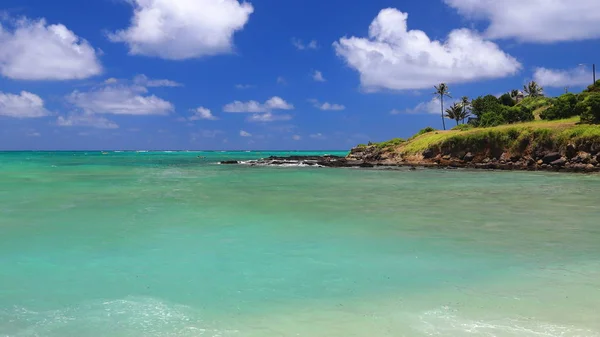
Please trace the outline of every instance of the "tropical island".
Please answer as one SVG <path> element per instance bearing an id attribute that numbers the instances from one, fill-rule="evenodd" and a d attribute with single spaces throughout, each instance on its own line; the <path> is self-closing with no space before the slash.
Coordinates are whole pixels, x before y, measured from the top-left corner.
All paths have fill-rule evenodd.
<path id="1" fill-rule="evenodd" d="M 513 90 L 499 97 L 492 95 L 482 96 L 471 100 L 466 96 L 444 109 L 444 98 L 450 98 L 449 87 L 443 83 L 435 87 L 440 103 L 443 130 L 426 127 L 407 140 L 398 138 L 379 143 L 360 144 L 352 149 L 347 157 L 326 156 L 322 157 L 272 157 L 246 163 L 252 165 L 286 165 L 297 164 L 310 166 L 343 167 L 405 167 L 474 168 L 510 170 L 545 170 L 567 172 L 600 172 L 600 80 L 580 93 L 566 93 L 558 97 L 545 97 L 542 87 L 533 81 L 524 86 L 524 92 Z M 453 120 L 457 125 L 450 130 L 446 130 L 445 119 Z M 231 161 L 223 164 L 235 164 L 241 162 Z"/>

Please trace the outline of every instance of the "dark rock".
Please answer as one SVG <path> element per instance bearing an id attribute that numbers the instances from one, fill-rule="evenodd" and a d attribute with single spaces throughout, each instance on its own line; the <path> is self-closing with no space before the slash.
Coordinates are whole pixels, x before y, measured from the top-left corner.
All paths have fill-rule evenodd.
<path id="1" fill-rule="evenodd" d="M 467 162 L 472 162 L 475 158 L 475 156 L 470 152 L 468 152 L 463 158 L 464 161 Z"/>
<path id="2" fill-rule="evenodd" d="M 600 153 L 600 143 L 595 143 L 590 146 L 590 150 L 589 152 L 593 155 Z"/>
<path id="3" fill-rule="evenodd" d="M 568 159 L 570 159 L 576 156 L 577 152 L 577 149 L 574 144 L 568 144 L 566 148 L 566 155 Z"/>
<path id="4" fill-rule="evenodd" d="M 561 158 L 551 162 L 550 165 L 555 166 L 565 166 L 565 165 L 567 162 L 568 161 L 564 158 Z"/>
<path id="5" fill-rule="evenodd" d="M 542 160 L 544 164 L 549 164 L 560 159 L 562 156 L 557 152 L 553 152 L 545 155 Z"/>
<path id="6" fill-rule="evenodd" d="M 524 158 L 525 162 L 526 160 L 526 165 L 528 166 L 532 166 L 536 163 L 534 159 L 533 158 L 528 156 L 529 157 Z"/>
<path id="7" fill-rule="evenodd" d="M 515 155 L 517 154 L 513 155 L 510 157 L 510 161 L 514 162 L 518 162 L 522 157 L 519 155 Z"/>
<path id="8" fill-rule="evenodd" d="M 232 165 L 239 164 L 239 161 L 231 160 L 229 161 L 221 161 L 220 164 L 228 165 Z"/>
<path id="9" fill-rule="evenodd" d="M 430 159 L 434 157 L 435 155 L 434 151 L 431 149 L 426 149 L 422 154 L 425 160 L 426 159 Z"/>

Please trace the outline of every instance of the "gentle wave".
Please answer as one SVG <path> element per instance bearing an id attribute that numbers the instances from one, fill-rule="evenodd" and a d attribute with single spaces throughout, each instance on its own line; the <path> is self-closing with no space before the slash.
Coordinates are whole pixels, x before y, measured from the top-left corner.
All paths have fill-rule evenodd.
<path id="1" fill-rule="evenodd" d="M 171 304 L 152 298 L 128 298 L 124 299 L 99 302 L 59 310 L 39 312 L 20 307 L 9 309 L 0 310 L 0 334 L 19 337 L 24 336 L 85 336 L 89 337 L 102 336 L 171 336 L 178 337 L 207 336 L 222 337 L 235 335 L 238 331 L 232 330 L 221 330 L 211 327 L 200 318 L 200 314 L 187 306 Z"/>
<path id="2" fill-rule="evenodd" d="M 419 316 L 420 322 L 416 328 L 424 333 L 428 336 L 487 336 L 510 337 L 533 337 L 537 336 L 558 337 L 599 337 L 600 333 L 584 328 L 548 323 L 525 318 L 517 319 L 506 318 L 497 320 L 480 320 L 461 317 L 457 315 L 456 311 L 448 307 L 443 307 L 436 310 L 428 311 Z"/>

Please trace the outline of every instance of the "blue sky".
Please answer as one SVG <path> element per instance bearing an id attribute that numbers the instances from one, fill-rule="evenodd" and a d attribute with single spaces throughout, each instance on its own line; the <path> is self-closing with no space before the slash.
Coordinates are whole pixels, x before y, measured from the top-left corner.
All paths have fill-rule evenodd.
<path id="1" fill-rule="evenodd" d="M 433 85 L 447 81 L 454 97 L 501 94 L 534 79 L 543 84 L 548 95 L 560 95 L 566 86 L 576 92 L 592 82 L 591 64 L 600 53 L 600 2 L 593 0 L 546 1 L 496 0 L 367 1 L 315 0 L 295 1 L 255 0 L 244 3 L 234 0 L 2 0 L 0 13 L 0 150 L 163 149 L 204 150 L 241 149 L 347 149 L 356 144 L 409 136 L 425 126 L 442 127 L 436 100 L 432 100 Z"/>

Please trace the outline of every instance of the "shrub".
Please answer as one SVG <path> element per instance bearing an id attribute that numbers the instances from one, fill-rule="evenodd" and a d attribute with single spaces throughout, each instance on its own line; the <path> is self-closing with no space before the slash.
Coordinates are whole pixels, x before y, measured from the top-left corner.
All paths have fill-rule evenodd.
<path id="1" fill-rule="evenodd" d="M 525 122 L 534 120 L 534 116 L 531 110 L 524 106 L 518 106 L 508 107 L 504 106 L 502 110 L 501 114 L 506 123 L 511 124 L 519 122 Z"/>
<path id="2" fill-rule="evenodd" d="M 416 133 L 416 134 L 409 138 L 409 140 L 411 140 L 421 135 L 432 132 L 437 131 L 437 130 L 433 128 L 428 126 L 428 127 L 422 129 Z"/>
<path id="3" fill-rule="evenodd" d="M 394 139 L 387 141 L 375 144 L 378 147 L 376 148 L 383 149 L 389 147 L 401 145 L 402 143 L 407 142 L 403 139 L 399 138 L 394 138 Z"/>
<path id="4" fill-rule="evenodd" d="M 505 106 L 507 106 L 511 107 L 515 105 L 515 102 L 509 93 L 506 93 L 499 98 L 499 103 Z"/>
<path id="5" fill-rule="evenodd" d="M 576 105 L 576 111 L 581 114 L 581 122 L 587 124 L 600 124 L 600 94 L 592 94 L 587 97 Z"/>
<path id="6" fill-rule="evenodd" d="M 492 95 L 488 95 L 484 97 L 479 97 L 472 101 L 472 113 L 480 119 L 482 119 L 483 115 L 487 113 L 500 113 L 502 106 L 499 99 Z"/>
<path id="7" fill-rule="evenodd" d="M 469 124 L 461 124 L 456 126 L 451 130 L 465 131 L 470 130 L 474 128 L 474 126 Z"/>
<path id="8" fill-rule="evenodd" d="M 482 127 L 491 127 L 506 124 L 506 121 L 501 113 L 491 112 L 487 112 L 483 114 L 479 120 L 479 126 Z"/>
<path id="9" fill-rule="evenodd" d="M 593 92 L 598 93 L 600 93 L 600 80 L 597 80 L 595 83 L 587 87 L 588 88 L 584 90 L 584 92 L 588 92 L 593 93 Z"/>
<path id="10" fill-rule="evenodd" d="M 550 120 L 565 119 L 579 114 L 576 108 L 578 101 L 578 96 L 572 93 L 568 93 L 559 97 L 554 101 L 553 105 L 541 113 L 540 116 L 543 119 Z"/>

